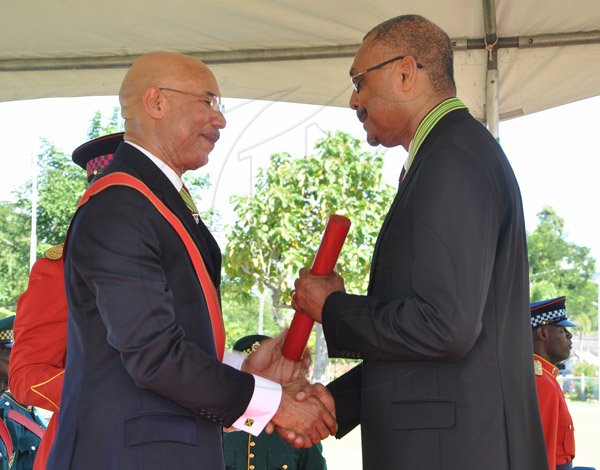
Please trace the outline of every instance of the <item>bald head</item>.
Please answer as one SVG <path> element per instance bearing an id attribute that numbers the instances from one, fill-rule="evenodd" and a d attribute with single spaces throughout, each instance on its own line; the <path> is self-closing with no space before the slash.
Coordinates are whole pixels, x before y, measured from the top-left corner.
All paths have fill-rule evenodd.
<path id="1" fill-rule="evenodd" d="M 166 52 L 155 52 L 144 55 L 134 62 L 123 80 L 119 94 L 120 103 L 124 120 L 137 118 L 143 95 L 148 88 L 153 86 L 160 87 L 184 87 L 191 84 L 196 80 L 208 78 L 215 79 L 207 66 L 198 59 L 178 53 Z"/>

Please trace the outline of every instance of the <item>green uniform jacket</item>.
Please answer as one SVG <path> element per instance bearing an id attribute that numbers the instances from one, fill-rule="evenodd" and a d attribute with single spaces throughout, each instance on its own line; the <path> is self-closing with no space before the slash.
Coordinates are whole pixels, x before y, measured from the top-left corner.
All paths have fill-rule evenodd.
<path id="1" fill-rule="evenodd" d="M 322 453 L 322 446 L 318 444 L 308 449 L 297 449 L 288 444 L 276 434 L 269 435 L 263 432 L 257 437 L 241 431 L 236 432 L 224 433 L 224 446 L 226 470 L 326 470 L 327 466 Z"/>
<path id="2" fill-rule="evenodd" d="M 14 461 L 11 468 L 13 470 L 32 470 L 35 457 L 41 439 L 35 434 L 21 424 L 14 421 L 8 417 L 9 411 L 14 410 L 43 427 L 45 429 L 45 423 L 33 407 L 21 405 L 7 390 L 0 398 L 0 404 L 4 414 L 4 420 L 9 431 L 12 439 L 14 450 Z"/>

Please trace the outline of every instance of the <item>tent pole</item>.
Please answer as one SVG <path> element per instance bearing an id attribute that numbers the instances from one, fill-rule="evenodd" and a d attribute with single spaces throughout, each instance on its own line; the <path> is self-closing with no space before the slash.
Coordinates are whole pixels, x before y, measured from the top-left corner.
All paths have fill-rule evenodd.
<path id="1" fill-rule="evenodd" d="M 498 35 L 497 37 L 495 0 L 482 0 L 483 4 L 483 16 L 485 32 L 485 48 L 488 54 L 486 77 L 486 103 L 485 110 L 486 116 L 485 120 L 487 128 L 498 141 L 499 139 L 499 77 L 497 55 Z"/>
<path id="2" fill-rule="evenodd" d="M 37 258 L 37 214 L 38 192 L 38 176 L 39 172 L 38 165 L 38 155 L 32 155 L 31 164 L 32 162 L 32 184 L 31 207 L 31 222 L 30 245 L 30 253 L 29 268 L 31 269 Z"/>

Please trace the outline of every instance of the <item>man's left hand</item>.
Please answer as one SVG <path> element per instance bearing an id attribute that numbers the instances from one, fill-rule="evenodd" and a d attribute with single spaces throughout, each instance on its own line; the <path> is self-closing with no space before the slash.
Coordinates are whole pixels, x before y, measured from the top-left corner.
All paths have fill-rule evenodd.
<path id="1" fill-rule="evenodd" d="M 305 378 L 310 362 L 310 351 L 307 347 L 304 352 L 302 357 L 299 361 L 294 361 L 287 358 L 280 352 L 288 330 L 285 330 L 274 339 L 266 339 L 262 341 L 256 351 L 246 358 L 242 366 L 243 371 L 264 377 L 268 379 L 282 384 L 286 384 L 294 381 L 300 378 Z"/>
<path id="2" fill-rule="evenodd" d="M 316 276 L 312 274 L 308 268 L 302 268 L 299 273 L 299 277 L 295 281 L 295 290 L 292 296 L 292 307 L 308 316 L 318 323 L 322 323 L 322 312 L 323 306 L 328 296 L 332 293 L 338 291 L 345 292 L 345 288 L 343 278 L 335 272 L 327 276 Z"/>

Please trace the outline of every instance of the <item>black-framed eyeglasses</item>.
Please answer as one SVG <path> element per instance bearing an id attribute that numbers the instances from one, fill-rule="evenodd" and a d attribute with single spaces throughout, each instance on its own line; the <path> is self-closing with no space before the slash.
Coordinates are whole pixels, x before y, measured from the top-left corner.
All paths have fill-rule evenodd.
<path id="1" fill-rule="evenodd" d="M 183 94 L 195 97 L 204 100 L 208 106 L 209 105 L 211 109 L 217 112 L 224 113 L 225 111 L 225 107 L 221 100 L 221 97 L 212 93 L 208 92 L 202 94 L 198 94 L 181 90 L 165 87 L 157 87 L 162 91 L 164 90 Z"/>
<path id="2" fill-rule="evenodd" d="M 350 79 L 352 87 L 358 94 L 359 91 L 359 86 L 362 80 L 360 78 L 370 72 L 381 68 L 388 64 L 398 60 L 404 59 L 408 55 L 400 55 L 370 67 L 365 70 L 358 73 L 350 76 Z M 416 66 L 421 69 L 425 67 L 417 61 Z"/>

